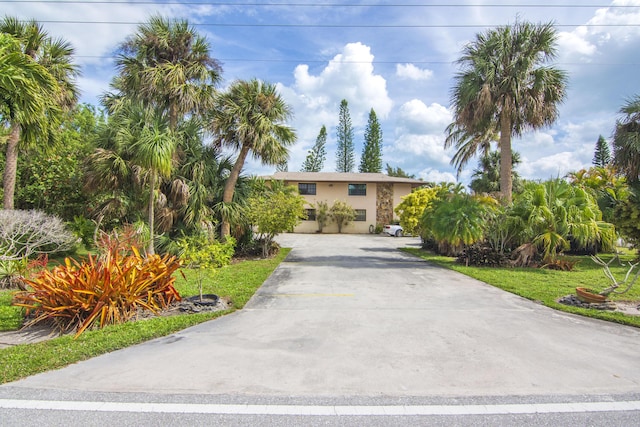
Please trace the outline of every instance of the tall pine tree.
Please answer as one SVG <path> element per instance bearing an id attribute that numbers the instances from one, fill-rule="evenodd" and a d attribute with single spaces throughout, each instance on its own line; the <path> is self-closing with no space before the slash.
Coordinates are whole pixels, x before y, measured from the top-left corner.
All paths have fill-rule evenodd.
<path id="1" fill-rule="evenodd" d="M 276 166 L 276 171 L 279 172 L 288 172 L 288 161 L 283 161 L 285 162 L 278 163 Z"/>
<path id="2" fill-rule="evenodd" d="M 326 156 L 326 152 L 325 147 L 327 138 L 327 134 L 326 127 L 323 125 L 321 129 L 314 145 L 309 151 L 301 170 L 303 172 L 319 172 L 322 170 Z"/>
<path id="3" fill-rule="evenodd" d="M 337 128 L 337 146 L 336 161 L 336 172 L 353 172 L 355 165 L 354 154 L 353 131 L 347 100 L 343 99 L 340 104 L 339 121 Z"/>
<path id="4" fill-rule="evenodd" d="M 367 126 L 365 130 L 365 138 L 361 161 L 359 168 L 359 172 L 364 173 L 380 173 L 382 170 L 382 132 L 375 111 L 371 108 Z"/>
<path id="5" fill-rule="evenodd" d="M 386 167 L 386 173 L 388 176 L 395 177 L 410 178 L 415 179 L 415 175 L 413 174 L 409 174 L 403 170 L 399 167 L 393 168 L 387 162 Z"/>
<path id="6" fill-rule="evenodd" d="M 593 165 L 600 167 L 605 167 L 610 164 L 612 159 L 609 145 L 602 135 L 600 135 L 597 141 L 594 154 L 594 157 L 592 161 Z"/>

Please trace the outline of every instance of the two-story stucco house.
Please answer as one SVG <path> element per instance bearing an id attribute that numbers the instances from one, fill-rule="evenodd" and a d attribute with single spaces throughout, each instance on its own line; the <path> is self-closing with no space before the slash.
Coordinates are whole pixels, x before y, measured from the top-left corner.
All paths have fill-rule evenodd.
<path id="1" fill-rule="evenodd" d="M 307 210 L 308 218 L 295 228 L 294 232 L 303 233 L 314 233 L 319 229 L 315 216 L 315 204 L 319 201 L 325 201 L 330 207 L 337 200 L 345 201 L 357 211 L 356 219 L 343 229 L 342 233 L 368 233 L 371 225 L 392 223 L 394 216 L 393 210 L 401 201 L 401 197 L 411 193 L 412 189 L 425 185 L 425 182 L 416 179 L 393 177 L 380 173 L 291 172 L 278 172 L 266 178 L 282 180 L 285 184 L 295 186 L 299 192 L 308 201 Z M 322 231 L 326 233 L 337 233 L 337 224 L 329 223 Z"/>

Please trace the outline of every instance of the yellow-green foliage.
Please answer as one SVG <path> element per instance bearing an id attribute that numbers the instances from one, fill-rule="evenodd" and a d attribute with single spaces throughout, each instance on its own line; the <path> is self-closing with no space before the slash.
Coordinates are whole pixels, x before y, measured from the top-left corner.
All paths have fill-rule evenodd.
<path id="1" fill-rule="evenodd" d="M 180 257 L 189 268 L 201 268 L 208 269 L 219 268 L 229 264 L 234 254 L 236 241 L 233 237 L 229 237 L 224 243 L 209 237 L 206 233 L 196 234 L 197 235 L 187 236 L 179 239 L 176 243 L 180 250 Z"/>
<path id="2" fill-rule="evenodd" d="M 216 268 L 220 268 L 230 263 L 235 250 L 235 246 L 236 240 L 232 237 L 228 237 L 224 243 L 217 241 L 204 233 L 184 237 L 178 240 L 177 244 L 181 251 L 181 258 L 185 263 L 187 267 L 197 270 L 196 278 L 198 285 L 201 299 L 203 294 L 203 282 L 206 270 L 212 276 Z"/>
<path id="3" fill-rule="evenodd" d="M 247 215 L 251 223 L 257 227 L 257 231 L 262 234 L 272 235 L 291 230 L 300 223 L 302 219 L 306 217 L 306 213 L 304 207 L 306 202 L 304 198 L 297 194 L 289 194 L 281 191 L 277 191 L 264 196 L 253 197 L 249 201 L 249 207 Z"/>
<path id="4" fill-rule="evenodd" d="M 173 285 L 175 280 L 173 273 L 182 265 L 177 258 L 167 255 L 162 257 L 158 255 L 141 256 L 137 249 L 133 248 L 132 255 L 113 249 L 100 258 L 89 256 L 87 261 L 80 262 L 67 258 L 64 265 L 56 266 L 51 271 L 44 269 L 37 278 L 24 280 L 32 291 L 18 293 L 14 299 L 14 305 L 25 307 L 28 314 L 33 314 L 30 325 L 44 321 L 52 321 L 63 330 L 76 330 L 76 337 L 88 328 L 96 324 L 102 327 L 106 325 L 126 322 L 137 314 L 139 309 L 148 310 L 155 313 L 165 308 L 174 300 L 180 300 L 180 296 Z"/>
<path id="5" fill-rule="evenodd" d="M 347 202 L 340 200 L 336 200 L 329 210 L 329 214 L 331 218 L 335 221 L 338 227 L 338 232 L 341 233 L 343 227 L 348 225 L 352 221 L 356 218 L 356 212 Z"/>
<path id="6" fill-rule="evenodd" d="M 401 203 L 396 207 L 394 211 L 398 216 L 400 220 L 400 224 L 403 228 L 406 234 L 421 235 L 421 227 L 420 229 L 421 218 L 426 207 L 428 206 L 437 198 L 438 190 L 434 188 L 420 188 L 403 197 Z"/>
<path id="7" fill-rule="evenodd" d="M 304 207 L 306 202 L 304 197 L 286 188 L 279 190 L 274 190 L 254 196 L 249 199 L 247 213 L 247 218 L 251 224 L 257 228 L 257 232 L 261 235 L 263 248 L 263 256 L 268 256 L 269 248 L 274 237 L 278 234 L 283 232 L 290 231 L 306 217 L 306 212 Z"/>

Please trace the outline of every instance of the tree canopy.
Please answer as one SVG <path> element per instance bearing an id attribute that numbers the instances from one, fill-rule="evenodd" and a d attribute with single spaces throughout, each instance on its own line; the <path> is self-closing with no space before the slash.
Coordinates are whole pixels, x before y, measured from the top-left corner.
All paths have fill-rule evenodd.
<path id="1" fill-rule="evenodd" d="M 382 131 L 378 120 L 375 111 L 371 109 L 368 120 L 367 126 L 365 130 L 365 138 L 361 160 L 359 168 L 359 172 L 364 173 L 380 173 L 382 170 Z"/>
<path id="2" fill-rule="evenodd" d="M 603 168 L 608 166 L 612 160 L 610 148 L 608 143 L 604 137 L 600 135 L 596 143 L 596 146 L 594 152 L 594 156 L 592 162 L 594 166 Z"/>
<path id="3" fill-rule="evenodd" d="M 499 132 L 500 166 L 500 189 L 503 200 L 510 204 L 512 199 L 512 155 L 511 138 L 531 129 L 537 129 L 552 124 L 558 116 L 558 105 L 565 98 L 567 77 L 564 71 L 544 65 L 556 57 L 556 31 L 551 23 L 540 24 L 518 21 L 512 25 L 502 26 L 477 34 L 475 40 L 466 45 L 458 62 L 462 70 L 455 76 L 455 84 L 452 90 L 452 102 L 454 113 L 453 125 L 448 128 L 449 133 L 458 132 L 467 138 L 481 142 L 487 140 L 487 136 Z"/>
<path id="4" fill-rule="evenodd" d="M 636 95 L 631 98 L 621 107 L 620 111 L 621 117 L 617 120 L 613 137 L 614 155 L 613 163 L 619 171 L 625 175 L 629 183 L 634 185 L 640 182 L 640 95 Z"/>
<path id="5" fill-rule="evenodd" d="M 238 150 L 236 161 L 225 184 L 222 201 L 224 212 L 230 212 L 237 181 L 247 156 L 251 153 L 253 157 L 268 165 L 278 165 L 287 160 L 289 155 L 288 147 L 296 142 L 296 132 L 285 123 L 292 115 L 291 109 L 277 91 L 275 85 L 254 79 L 249 81 L 240 80 L 233 83 L 226 92 L 217 97 L 216 104 L 210 118 L 210 127 L 218 144 Z M 225 214 L 222 218 L 221 234 L 223 239 L 230 235 L 230 217 Z"/>
<path id="6" fill-rule="evenodd" d="M 59 127 L 63 119 L 63 113 L 74 105 L 78 97 L 76 81 L 80 69 L 72 62 L 74 51 L 70 44 L 61 38 L 54 39 L 34 20 L 24 22 L 12 17 L 5 17 L 0 23 L 0 32 L 3 36 L 0 40 L 0 82 L 2 86 L 0 90 L 0 115 L 10 130 L 6 145 L 5 167 L 3 177 L 3 208 L 14 209 L 14 201 L 18 155 L 19 151 L 28 148 L 44 149 L 58 141 Z"/>
<path id="7" fill-rule="evenodd" d="M 324 125 L 321 128 L 315 143 L 311 150 L 309 150 L 301 171 L 304 172 L 320 172 L 323 168 L 326 157 L 326 151 L 325 147 L 327 138 L 327 131 Z"/>
<path id="8" fill-rule="evenodd" d="M 339 119 L 339 123 L 336 129 L 337 133 L 336 172 L 353 172 L 355 165 L 353 135 L 353 127 L 351 121 L 347 100 L 343 99 L 340 104 Z"/>

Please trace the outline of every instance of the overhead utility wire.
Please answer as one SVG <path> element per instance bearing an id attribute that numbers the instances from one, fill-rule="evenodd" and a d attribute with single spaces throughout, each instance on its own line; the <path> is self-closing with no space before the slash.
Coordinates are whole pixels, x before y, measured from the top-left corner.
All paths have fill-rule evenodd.
<path id="1" fill-rule="evenodd" d="M 239 23 L 194 23 L 193 26 L 200 27 L 258 27 L 305 28 L 493 28 L 501 24 L 414 24 L 409 25 L 405 24 L 263 24 L 249 23 L 245 24 Z M 120 25 L 140 25 L 142 22 L 124 21 L 83 21 L 61 20 L 38 20 L 39 23 L 58 24 L 77 24 Z M 640 27 L 640 23 L 636 24 L 554 24 L 555 27 Z"/>
<path id="2" fill-rule="evenodd" d="M 410 7 L 430 8 L 451 7 L 477 7 L 500 8 L 512 7 L 527 8 L 638 8 L 640 5 L 612 5 L 600 4 L 596 5 L 580 4 L 538 4 L 534 3 L 524 4 L 516 3 L 494 4 L 466 4 L 454 3 L 450 4 L 446 3 L 422 4 L 352 4 L 330 3 L 251 3 L 224 2 L 188 1 L 183 2 L 179 1 L 159 1 L 143 0 L 134 2 L 123 0 L 76 1 L 70 0 L 0 0 L 0 3 L 40 3 L 45 4 L 49 3 L 54 4 L 122 4 L 135 5 L 139 4 L 170 5 L 192 5 L 215 6 L 239 6 L 262 7 L 330 7 L 353 8 L 371 8 L 375 7 L 382 8 L 388 8 L 397 7 L 401 8 Z"/>
<path id="3" fill-rule="evenodd" d="M 222 62 L 253 62 L 276 63 L 296 63 L 300 64 L 323 63 L 331 62 L 332 58 L 324 59 L 284 59 L 262 58 L 216 58 Z M 454 61 L 424 61 L 402 60 L 396 60 L 392 61 L 388 60 L 359 61 L 351 60 L 342 60 L 341 63 L 348 64 L 401 64 L 436 65 L 450 65 Z M 592 66 L 640 66 L 640 63 L 598 63 L 592 62 L 588 63 L 568 62 L 559 62 L 554 65 L 569 65 Z M 80 58 L 103 59 L 112 60 L 118 58 L 118 56 L 108 55 L 110 56 L 90 55 L 74 55 L 75 58 Z"/>

